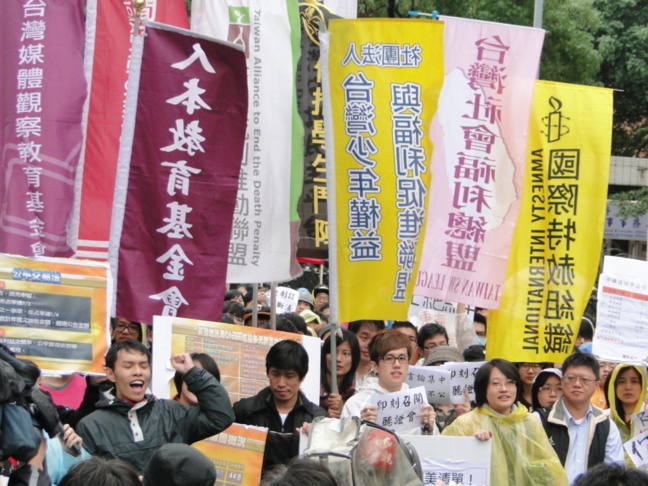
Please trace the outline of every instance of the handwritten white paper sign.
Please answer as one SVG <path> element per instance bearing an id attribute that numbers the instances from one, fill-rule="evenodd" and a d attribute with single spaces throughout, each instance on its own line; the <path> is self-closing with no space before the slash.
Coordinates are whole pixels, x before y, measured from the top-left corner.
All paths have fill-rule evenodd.
<path id="1" fill-rule="evenodd" d="M 277 287 L 276 292 L 276 304 L 277 314 L 294 313 L 296 310 L 298 302 L 299 292 L 293 289 L 285 287 Z"/>
<path id="2" fill-rule="evenodd" d="M 423 386 L 427 393 L 428 402 L 436 404 L 451 404 L 451 381 L 450 376 L 451 372 L 439 366 L 410 366 L 405 381 L 411 388 Z"/>
<path id="3" fill-rule="evenodd" d="M 424 387 L 417 387 L 397 392 L 379 395 L 373 395 L 371 398 L 371 404 L 377 406 L 377 418 L 376 423 L 380 425 L 391 429 L 397 432 L 410 430 L 421 426 L 422 422 L 422 417 L 415 416 L 420 412 L 423 405 L 428 403 L 426 397 L 426 392 Z"/>
<path id="4" fill-rule="evenodd" d="M 485 362 L 474 362 L 454 363 L 447 362 L 441 367 L 451 372 L 451 399 L 452 403 L 461 403 L 465 401 L 464 392 L 464 386 L 467 390 L 471 401 L 475 399 L 474 388 L 474 383 L 477 372 Z"/>

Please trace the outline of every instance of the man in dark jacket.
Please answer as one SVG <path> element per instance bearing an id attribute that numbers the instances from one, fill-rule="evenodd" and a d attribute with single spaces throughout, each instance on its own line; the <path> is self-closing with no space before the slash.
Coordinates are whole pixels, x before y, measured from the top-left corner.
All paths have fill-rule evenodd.
<path id="1" fill-rule="evenodd" d="M 315 417 L 326 416 L 326 411 L 308 400 L 299 390 L 308 370 L 308 354 L 300 344 L 291 340 L 277 342 L 269 351 L 266 358 L 266 370 L 270 385 L 254 396 L 240 400 L 233 405 L 237 423 L 265 427 L 269 429 L 266 445 L 263 466 L 264 471 L 277 464 L 285 464 L 298 455 L 300 433 L 296 429 L 302 427 L 304 423 L 311 423 Z"/>
<path id="2" fill-rule="evenodd" d="M 204 370 L 194 366 L 193 361 L 188 353 L 172 356 L 172 363 L 175 369 L 184 375 L 184 380 L 190 392 L 196 395 L 199 406 L 193 407 L 171 400 L 156 399 L 146 392 L 151 377 L 150 356 L 147 348 L 141 342 L 130 340 L 113 344 L 106 355 L 106 375 L 115 386 L 111 393 L 107 393 L 105 399 L 97 403 L 97 410 L 83 419 L 78 425 L 77 432 L 83 439 L 83 446 L 91 454 L 109 454 L 129 462 L 142 474 L 151 456 L 163 445 L 170 443 L 192 443 L 217 434 L 232 424 L 234 416 L 227 392 L 214 377 Z"/>

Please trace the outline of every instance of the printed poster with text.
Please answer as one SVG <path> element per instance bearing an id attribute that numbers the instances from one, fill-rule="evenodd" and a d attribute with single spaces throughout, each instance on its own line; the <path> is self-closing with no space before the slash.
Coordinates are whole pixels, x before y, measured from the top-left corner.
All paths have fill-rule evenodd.
<path id="1" fill-rule="evenodd" d="M 102 374 L 105 354 L 108 344 L 107 322 L 109 317 L 107 296 L 111 283 L 108 266 L 104 263 L 53 258 L 41 258 L 37 259 L 0 254 L 0 341 L 19 357 L 33 360 L 41 369 L 62 373 L 77 372 Z"/>
<path id="2" fill-rule="evenodd" d="M 410 283 L 415 271 L 416 256 L 420 253 L 419 237 L 424 224 L 426 203 L 430 185 L 430 165 L 432 146 L 427 134 L 434 113 L 443 78 L 443 23 L 423 20 L 396 20 L 376 19 L 342 20 L 330 20 L 328 56 L 324 69 L 331 123 L 326 125 L 330 252 L 332 271 L 332 300 L 339 302 L 338 317 L 342 322 L 360 319 L 406 319 L 412 289 Z"/>
<path id="3" fill-rule="evenodd" d="M 429 134 L 434 144 L 432 163 L 433 180 L 427 210 L 424 243 L 416 280 L 415 294 L 497 310 L 501 298 L 509 252 L 520 204 L 530 108 L 544 35 L 542 30 L 512 25 L 444 17 L 445 79 L 438 106 Z"/>
<path id="4" fill-rule="evenodd" d="M 224 431 L 205 440 L 197 442 L 192 445 L 210 459 L 214 464 L 217 475 L 215 486 L 257 486 L 260 480 L 266 441 L 268 429 L 234 423 Z"/>
<path id="5" fill-rule="evenodd" d="M 562 362 L 572 351 L 583 313 L 595 282 L 603 237 L 612 132 L 612 90 L 542 81 L 537 81 L 534 93 L 522 205 L 514 238 L 500 310 L 489 312 L 487 359 L 497 357 L 516 362 Z"/>
<path id="6" fill-rule="evenodd" d="M 270 348 L 278 342 L 287 339 L 298 341 L 306 350 L 309 356 L 309 371 L 302 383 L 302 391 L 313 403 L 319 403 L 320 377 L 320 362 L 321 340 L 308 336 L 265 329 L 188 319 L 155 316 L 154 321 L 155 334 L 153 358 L 153 378 L 152 383 L 153 393 L 159 397 L 170 397 L 170 382 L 174 374 L 169 361 L 170 355 L 184 353 L 206 353 L 213 357 L 217 364 L 221 375 L 221 382 L 228 392 L 232 404 L 242 398 L 253 396 L 269 385 L 265 364 L 266 356 Z"/>

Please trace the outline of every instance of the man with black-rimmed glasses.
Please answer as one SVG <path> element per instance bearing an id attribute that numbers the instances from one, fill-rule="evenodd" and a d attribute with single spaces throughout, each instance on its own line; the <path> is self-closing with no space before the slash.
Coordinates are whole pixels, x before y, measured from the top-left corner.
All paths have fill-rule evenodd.
<path id="1" fill-rule="evenodd" d="M 599 463 L 615 463 L 624 464 L 624 455 L 620 434 L 616 426 L 603 411 L 590 403 L 590 399 L 598 386 L 599 378 L 599 363 L 593 355 L 586 353 L 574 353 L 567 358 L 562 367 L 562 383 L 563 395 L 550 409 L 541 409 L 536 413 L 540 418 L 550 441 L 567 472 L 570 484 L 574 483 L 580 474 Z"/>
<path id="2" fill-rule="evenodd" d="M 411 350 L 408 337 L 397 330 L 392 329 L 378 333 L 374 336 L 369 345 L 369 351 L 373 369 L 376 376 L 368 378 L 366 383 L 357 394 L 348 399 L 342 411 L 341 418 L 352 416 L 365 420 L 375 422 L 377 421 L 377 407 L 371 404 L 371 398 L 375 395 L 383 395 L 406 390 L 410 387 L 404 383 L 408 373 Z M 422 416 L 423 431 L 428 434 L 439 433 L 435 423 L 436 414 L 430 403 L 423 403 L 417 416 Z M 415 427 L 410 431 L 402 432 L 407 435 L 423 433 L 421 427 Z"/>

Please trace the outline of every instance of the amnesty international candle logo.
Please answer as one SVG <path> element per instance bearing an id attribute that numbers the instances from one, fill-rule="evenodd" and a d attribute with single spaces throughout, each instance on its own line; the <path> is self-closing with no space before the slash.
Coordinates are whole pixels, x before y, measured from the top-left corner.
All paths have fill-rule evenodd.
<path id="1" fill-rule="evenodd" d="M 561 110 L 562 106 L 562 101 L 552 96 L 548 101 L 549 104 L 553 110 L 546 117 L 542 118 L 542 122 L 546 128 L 541 132 L 546 136 L 549 143 L 555 142 L 560 140 L 562 136 L 567 135 L 570 131 L 568 126 L 564 125 L 563 120 L 569 120 L 569 117 L 564 116 Z"/>
<path id="2" fill-rule="evenodd" d="M 609 164 L 612 100 L 609 90 L 538 81 L 535 86 L 523 200 L 512 246 L 511 255 L 500 309 L 489 313 L 489 344 L 486 357 L 499 356 L 511 361 L 560 362 L 572 351 L 579 323 L 596 277 L 597 267 L 591 263 L 599 258 L 606 204 L 604 196 Z"/>

